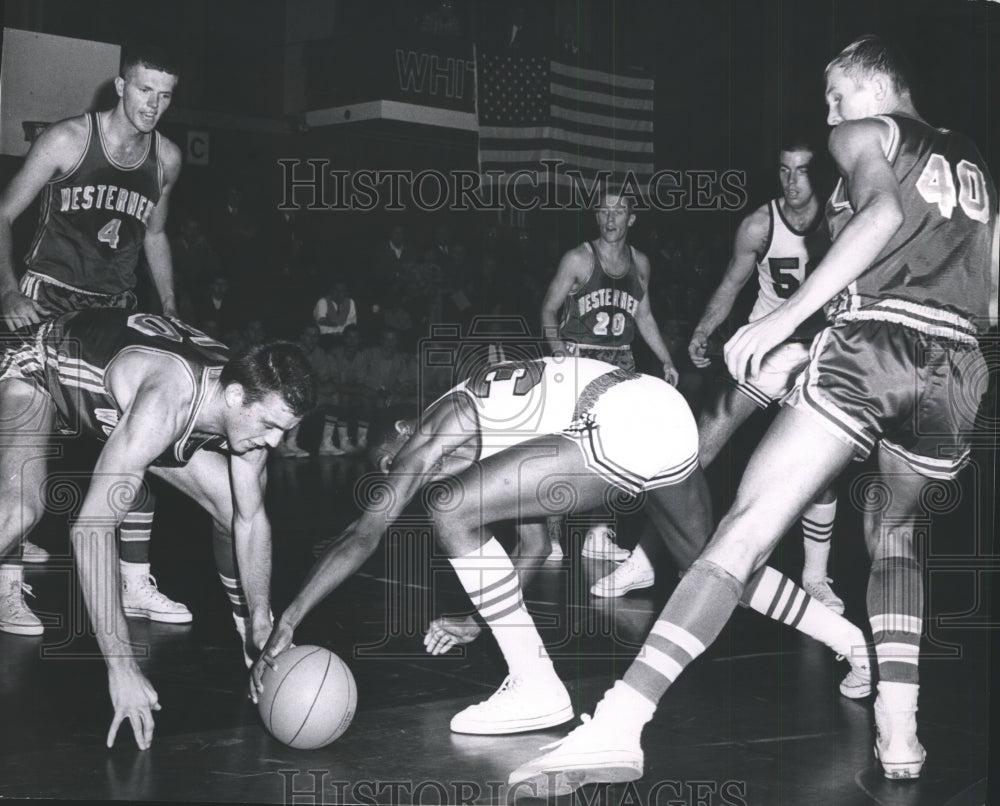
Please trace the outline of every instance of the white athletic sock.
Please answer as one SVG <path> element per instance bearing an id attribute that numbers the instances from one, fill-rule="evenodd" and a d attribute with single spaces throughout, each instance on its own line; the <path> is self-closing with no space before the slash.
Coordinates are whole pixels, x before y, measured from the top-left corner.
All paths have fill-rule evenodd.
<path id="1" fill-rule="evenodd" d="M 803 580 L 816 582 L 827 579 L 828 573 L 828 560 L 830 552 L 832 532 L 836 515 L 837 501 L 835 500 L 829 503 L 810 505 L 803 514 L 802 523 L 804 542 L 804 563 L 802 575 Z"/>
<path id="2" fill-rule="evenodd" d="M 751 608 L 769 617 L 782 622 L 825 644 L 839 654 L 850 657 L 864 652 L 865 638 L 860 629 L 813 598 L 787 577 L 769 566 L 765 566 L 749 603 Z"/>
<path id="3" fill-rule="evenodd" d="M 450 560 L 459 580 L 479 613 L 490 627 L 512 674 L 516 676 L 537 676 L 540 672 L 555 674 L 551 661 L 533 621 L 524 604 L 517 573 L 506 552 L 496 538 L 492 538 L 477 550 Z"/>

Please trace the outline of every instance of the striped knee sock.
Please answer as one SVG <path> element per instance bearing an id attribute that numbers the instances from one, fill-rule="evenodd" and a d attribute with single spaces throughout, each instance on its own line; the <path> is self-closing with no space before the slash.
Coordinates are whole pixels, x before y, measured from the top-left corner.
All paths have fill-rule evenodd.
<path id="1" fill-rule="evenodd" d="M 249 611 L 244 592 L 239 579 L 231 533 L 213 524 L 212 534 L 213 550 L 218 574 L 230 603 L 234 615 L 239 619 L 249 618 Z"/>
<path id="2" fill-rule="evenodd" d="M 655 705 L 686 666 L 706 649 L 719 635 L 739 601 L 743 586 L 741 582 L 718 565 L 706 560 L 697 560 L 683 577 L 658 618 L 640 652 L 623 677 L 623 683 Z"/>
<path id="3" fill-rule="evenodd" d="M 897 556 L 879 559 L 872 564 L 867 593 L 867 604 L 878 663 L 880 681 L 910 684 L 918 684 L 918 657 L 922 627 L 923 593 L 920 565 L 915 559 Z"/>
<path id="4" fill-rule="evenodd" d="M 826 504 L 813 504 L 808 507 L 802 517 L 802 525 L 804 541 L 804 563 L 802 575 L 803 580 L 818 581 L 826 579 L 828 575 L 828 561 L 837 506 L 836 500 Z"/>
<path id="5" fill-rule="evenodd" d="M 863 651 L 865 640 L 862 631 L 850 622 L 832 611 L 809 595 L 788 577 L 769 566 L 765 566 L 753 576 L 744 593 L 744 603 L 759 613 L 794 628 L 832 648 L 839 654 L 849 656 L 856 651 Z"/>
<path id="6" fill-rule="evenodd" d="M 136 510 L 127 513 L 119 528 L 119 554 L 122 562 L 148 565 L 150 554 L 149 550 L 153 516 L 153 511 Z"/>
<path id="7" fill-rule="evenodd" d="M 512 675 L 530 674 L 541 669 L 552 670 L 552 665 L 536 627 L 523 602 L 518 575 L 507 553 L 495 538 L 491 538 L 476 551 L 450 560 L 461 584 L 468 594 L 474 606 L 491 629 Z"/>

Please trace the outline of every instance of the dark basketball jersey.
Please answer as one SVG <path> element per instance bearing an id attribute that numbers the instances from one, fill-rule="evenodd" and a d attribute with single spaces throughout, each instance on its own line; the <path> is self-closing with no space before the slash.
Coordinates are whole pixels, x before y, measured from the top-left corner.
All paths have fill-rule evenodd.
<path id="1" fill-rule="evenodd" d="M 560 328 L 560 337 L 564 340 L 597 347 L 624 347 L 630 345 L 635 335 L 635 312 L 645 293 L 637 275 L 632 248 L 628 249 L 628 269 L 621 277 L 613 277 L 605 272 L 596 248 L 588 242 L 593 258 L 592 271 L 587 281 L 565 300 Z"/>
<path id="2" fill-rule="evenodd" d="M 120 420 L 121 409 L 105 385 L 105 374 L 119 356 L 135 351 L 172 357 L 190 376 L 195 392 L 189 407 L 184 431 L 155 464 L 163 466 L 183 466 L 198 449 L 227 450 L 227 442 L 222 436 L 194 433 L 195 420 L 223 366 L 228 360 L 228 351 L 225 346 L 177 320 L 143 313 L 132 313 L 117 309 L 90 309 L 63 315 L 43 325 L 36 337 L 40 349 L 42 382 L 54 401 L 61 431 L 88 434 L 104 442 Z"/>
<path id="3" fill-rule="evenodd" d="M 899 183 L 904 222 L 869 268 L 831 302 L 828 312 L 831 319 L 874 319 L 895 321 L 929 334 L 974 341 L 978 329 L 986 330 L 991 290 L 991 247 L 997 212 L 996 190 L 983 158 L 973 143 L 966 137 L 905 116 L 889 115 L 878 117 L 890 126 L 891 136 L 886 155 Z M 834 240 L 853 215 L 842 179 L 827 205 L 827 215 Z"/>
<path id="4" fill-rule="evenodd" d="M 114 161 L 105 145 L 98 117 L 96 113 L 87 115 L 88 140 L 78 163 L 65 175 L 50 180 L 42 192 L 38 230 L 26 259 L 29 270 L 68 287 L 101 294 L 116 294 L 135 288 L 136 271 L 149 217 L 160 197 L 163 183 L 162 168 L 159 159 L 159 134 L 155 132 L 149 137 L 146 155 L 135 166 L 123 166 Z"/>
<path id="5" fill-rule="evenodd" d="M 824 256 L 830 245 L 828 230 L 822 215 L 817 215 L 813 223 L 802 231 L 795 229 L 783 214 L 779 200 L 772 200 L 769 204 L 769 231 L 764 251 L 758 262 L 758 296 L 748 321 L 752 322 L 772 312 L 797 291 L 808 275 Z M 798 341 L 809 341 L 828 323 L 821 310 L 810 317 L 796 329 L 791 338 Z"/>

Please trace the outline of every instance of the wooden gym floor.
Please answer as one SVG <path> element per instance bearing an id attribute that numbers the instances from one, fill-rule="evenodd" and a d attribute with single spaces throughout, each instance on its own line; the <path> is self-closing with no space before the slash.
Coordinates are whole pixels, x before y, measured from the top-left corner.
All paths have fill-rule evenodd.
<path id="1" fill-rule="evenodd" d="M 432 552 L 425 519 L 415 512 L 395 528 L 382 551 L 302 623 L 295 642 L 325 645 L 346 660 L 358 681 L 359 703 L 355 720 L 343 737 L 326 749 L 296 752 L 268 737 L 246 695 L 246 675 L 224 593 L 214 573 L 207 520 L 192 504 L 161 486 L 152 565 L 162 590 L 192 608 L 194 624 L 180 627 L 130 620 L 132 635 L 161 703 L 153 748 L 139 753 L 126 727 L 110 752 L 103 745 L 111 714 L 104 668 L 91 639 L 79 636 L 84 614 L 74 600 L 64 518 L 54 513 L 34 535 L 54 555 L 48 566 L 29 567 L 26 578 L 37 597 L 29 600 L 49 625 L 41 638 L 0 634 L 0 798 L 211 803 L 505 803 L 511 795 L 505 784 L 509 772 L 573 726 L 498 738 L 450 734 L 448 723 L 454 712 L 491 694 L 506 674 L 493 638 L 483 635 L 463 652 L 434 658 L 424 654 L 421 634 L 431 616 L 468 608 L 444 557 Z M 646 775 L 635 785 L 586 789 L 560 802 L 598 804 L 676 804 L 980 806 L 988 802 L 990 681 L 997 678 L 989 595 L 998 565 L 994 550 L 992 465 L 985 458 L 962 476 L 962 496 L 934 519 L 928 565 L 929 593 L 918 725 L 929 756 L 920 781 L 887 782 L 874 764 L 872 702 L 843 699 L 836 686 L 848 667 L 825 648 L 750 612 L 739 612 L 716 644 L 672 688 L 643 736 Z M 676 581 L 676 571 L 665 564 L 655 587 L 615 600 L 596 600 L 586 589 L 612 566 L 578 556 L 585 520 L 570 520 L 564 561 L 549 565 L 525 594 L 579 714 L 591 712 L 598 697 L 625 669 Z M 345 526 L 357 512 L 351 490 L 359 468 L 351 459 L 272 460 L 268 495 L 275 545 L 273 600 L 277 611 L 289 601 L 312 561 L 311 545 Z M 857 512 L 841 504 L 831 571 L 852 620 L 863 624 L 866 570 Z M 797 578 L 802 556 L 797 529 L 785 539 L 776 561 Z M 718 501 L 730 495 L 738 474 L 724 469 L 709 475 Z M 841 502 L 848 500 L 862 465 L 841 481 Z M 716 464 L 740 468 L 739 446 Z"/>

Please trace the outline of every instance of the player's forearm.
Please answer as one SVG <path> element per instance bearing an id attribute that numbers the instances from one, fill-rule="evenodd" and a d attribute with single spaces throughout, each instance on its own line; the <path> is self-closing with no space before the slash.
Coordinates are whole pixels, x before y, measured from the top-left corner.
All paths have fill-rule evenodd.
<path id="1" fill-rule="evenodd" d="M 14 268 L 13 249 L 13 240 L 11 224 L 6 218 L 0 218 L 0 295 L 19 291 L 19 286 Z"/>
<path id="2" fill-rule="evenodd" d="M 164 311 L 174 312 L 176 308 L 172 260 L 169 242 L 165 233 L 147 233 L 143 243 L 150 271 L 151 278 L 158 294 Z"/>
<path id="3" fill-rule="evenodd" d="M 109 670 L 124 670 L 137 666 L 120 597 L 119 561 L 115 533 L 118 523 L 116 519 L 111 517 L 97 518 L 83 512 L 70 531 L 79 580 L 98 644 Z"/>
<path id="4" fill-rule="evenodd" d="M 739 288 L 732 289 L 722 283 L 712 296 L 701 318 L 694 329 L 703 332 L 706 336 L 711 336 L 725 320 L 729 316 L 739 292 Z"/>
<path id="5" fill-rule="evenodd" d="M 903 220 L 903 215 L 897 204 L 887 197 L 876 197 L 854 215 L 833 243 L 821 262 L 783 306 L 785 314 L 795 326 L 803 322 L 868 269 L 889 242 Z"/>
<path id="6" fill-rule="evenodd" d="M 658 329 L 654 318 L 650 315 L 637 318 L 636 323 L 641 336 L 662 364 L 672 366 L 673 362 L 668 349 Z"/>
<path id="7" fill-rule="evenodd" d="M 559 330 L 555 312 L 546 307 L 542 309 L 540 317 L 543 337 L 545 338 L 551 350 L 554 352 L 562 349 L 563 345 L 562 341 L 559 336 Z"/>
<path id="8" fill-rule="evenodd" d="M 306 615 L 348 578 L 354 574 L 374 552 L 381 541 L 381 533 L 374 535 L 370 533 L 364 534 L 354 528 L 355 524 L 334 540 L 326 552 L 309 572 L 302 588 L 281 616 L 281 621 L 294 630 Z"/>
<path id="9" fill-rule="evenodd" d="M 234 518 L 234 546 L 239 576 L 250 612 L 252 617 L 261 612 L 266 612 L 270 606 L 269 596 L 272 564 L 272 545 L 270 525 L 265 515 L 261 514 L 251 519 Z"/>

